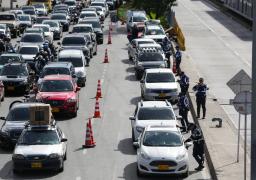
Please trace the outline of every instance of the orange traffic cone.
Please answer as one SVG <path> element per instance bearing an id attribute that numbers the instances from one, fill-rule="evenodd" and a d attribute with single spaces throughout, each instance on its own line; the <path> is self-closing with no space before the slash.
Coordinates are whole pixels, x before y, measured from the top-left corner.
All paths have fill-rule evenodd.
<path id="1" fill-rule="evenodd" d="M 85 148 L 89 148 L 97 146 L 96 145 L 96 144 L 93 139 L 92 127 L 91 129 L 90 125 L 91 127 L 91 124 L 87 123 L 86 132 L 85 144 L 82 146 Z"/>
<path id="2" fill-rule="evenodd" d="M 95 109 L 94 114 L 94 118 L 101 118 L 100 112 L 99 103 L 98 97 L 96 97 Z"/>
<path id="3" fill-rule="evenodd" d="M 108 44 L 112 44 L 111 39 L 111 34 L 109 29 L 108 40 Z"/>
<path id="4" fill-rule="evenodd" d="M 96 98 L 102 98 L 101 87 L 101 82 L 102 81 L 98 80 L 97 90 L 96 94 Z"/>
<path id="5" fill-rule="evenodd" d="M 176 65 L 176 61 L 177 60 L 173 59 L 173 65 L 172 69 L 173 73 L 177 73 Z"/>
<path id="6" fill-rule="evenodd" d="M 88 125 L 90 129 L 91 137 L 93 143 L 94 141 L 92 129 L 91 118 L 89 118 Z"/>
<path id="7" fill-rule="evenodd" d="M 109 63 L 108 57 L 108 53 L 107 49 L 105 49 L 105 53 L 104 62 L 102 63 Z"/>

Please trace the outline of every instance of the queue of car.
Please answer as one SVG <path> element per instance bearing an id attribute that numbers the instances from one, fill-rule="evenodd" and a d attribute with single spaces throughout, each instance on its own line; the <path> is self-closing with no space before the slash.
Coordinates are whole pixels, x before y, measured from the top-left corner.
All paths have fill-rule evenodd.
<path id="1" fill-rule="evenodd" d="M 85 8 L 81 13 L 79 24 L 75 21 L 74 16 L 78 16 L 77 3 L 81 3 L 75 0 L 66 0 L 61 3 L 54 6 L 50 15 L 43 3 L 34 4 L 33 6 L 24 6 L 18 10 L 0 13 L 0 33 L 7 37 L 14 38 L 19 37 L 16 53 L 3 53 L 0 57 L 0 100 L 3 101 L 6 93 L 10 95 L 25 95 L 25 99 L 21 101 L 15 101 L 10 104 L 8 116 L 0 118 L 4 122 L 0 130 L 0 147 L 8 149 L 14 148 L 12 159 L 14 173 L 19 173 L 25 170 L 51 169 L 60 172 L 64 170 L 64 162 L 67 156 L 67 140 L 64 134 L 54 121 L 47 124 L 33 124 L 31 117 L 31 112 L 33 108 L 48 105 L 50 108 L 48 119 L 54 119 L 52 115 L 62 114 L 69 115 L 70 118 L 76 117 L 79 109 L 79 92 L 81 88 L 85 86 L 87 78 L 86 73 L 86 66 L 88 66 L 93 56 L 97 55 L 97 45 L 103 44 L 103 33 L 102 29 L 105 18 L 109 14 L 108 3 L 113 8 L 112 2 L 96 1 L 92 2 L 90 7 Z M 60 40 L 57 54 L 53 62 L 48 62 L 37 77 L 33 69 L 35 65 L 35 58 L 45 44 L 53 44 L 56 40 Z M 36 94 L 32 101 L 27 94 Z M 42 115 L 39 111 L 35 118 L 41 119 Z M 71 23 L 75 24 L 71 31 L 70 27 Z M 70 33 L 64 35 L 65 31 Z"/>

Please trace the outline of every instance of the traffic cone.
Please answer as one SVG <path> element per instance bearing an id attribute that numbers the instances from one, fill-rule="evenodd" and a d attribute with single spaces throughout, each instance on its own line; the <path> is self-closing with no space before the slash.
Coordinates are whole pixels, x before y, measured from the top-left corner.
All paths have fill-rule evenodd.
<path id="1" fill-rule="evenodd" d="M 91 118 L 89 118 L 88 125 L 90 129 L 91 137 L 93 143 L 94 141 L 92 129 Z"/>
<path id="2" fill-rule="evenodd" d="M 95 109 L 94 114 L 94 118 L 101 118 L 100 112 L 99 103 L 98 97 L 96 97 Z"/>
<path id="3" fill-rule="evenodd" d="M 112 21 L 111 21 L 109 29 L 110 29 L 111 32 L 113 30 Z"/>
<path id="4" fill-rule="evenodd" d="M 102 98 L 101 87 L 101 82 L 102 81 L 98 80 L 97 90 L 96 94 L 96 98 Z"/>
<path id="5" fill-rule="evenodd" d="M 107 49 L 105 49 L 105 53 L 104 62 L 102 63 L 109 63 L 108 57 L 108 53 Z"/>
<path id="6" fill-rule="evenodd" d="M 112 44 L 111 39 L 111 34 L 109 29 L 108 40 L 108 44 Z"/>
<path id="7" fill-rule="evenodd" d="M 176 64 L 176 60 L 174 58 L 173 62 L 173 66 L 172 69 L 173 73 L 177 73 Z"/>
<path id="8" fill-rule="evenodd" d="M 93 139 L 93 137 L 92 128 L 90 126 L 92 125 L 88 123 L 85 125 L 87 125 L 86 129 L 86 133 L 85 144 L 84 143 L 83 148 L 88 148 L 95 147 L 96 145 L 96 144 Z"/>

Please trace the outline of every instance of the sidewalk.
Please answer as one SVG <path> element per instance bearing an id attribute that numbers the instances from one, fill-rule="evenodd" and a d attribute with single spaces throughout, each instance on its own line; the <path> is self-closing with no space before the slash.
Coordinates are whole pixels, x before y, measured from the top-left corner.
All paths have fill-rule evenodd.
<path id="1" fill-rule="evenodd" d="M 243 176 L 244 168 L 243 163 L 243 156 L 244 152 L 241 145 L 240 148 L 240 159 L 239 163 L 236 162 L 237 152 L 237 133 L 234 129 L 232 123 L 229 118 L 221 107 L 217 101 L 213 101 L 210 94 L 208 95 L 206 104 L 207 110 L 206 119 L 203 120 L 201 119 L 198 120 L 201 128 L 203 132 L 207 147 L 214 167 L 214 169 L 210 169 L 211 172 L 215 170 L 218 180 L 240 180 L 244 179 Z M 190 77 L 190 86 L 189 93 L 193 104 L 193 108 L 196 108 L 195 95 L 192 91 L 192 88 L 198 80 L 199 78 L 196 67 L 185 52 L 183 52 L 183 61 L 182 68 L 185 73 Z M 217 122 L 212 122 L 212 118 L 217 117 L 223 119 L 222 128 L 215 128 Z M 250 164 L 248 163 L 247 164 L 247 177 L 249 180 L 250 168 Z M 247 162 L 249 158 L 247 155 Z M 193 110 L 191 110 L 193 116 Z M 241 140 L 240 143 L 244 143 Z"/>

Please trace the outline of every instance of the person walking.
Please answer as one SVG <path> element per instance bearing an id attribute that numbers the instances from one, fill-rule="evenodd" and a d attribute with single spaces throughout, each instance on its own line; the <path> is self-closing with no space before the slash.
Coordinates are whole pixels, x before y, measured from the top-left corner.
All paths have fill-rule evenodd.
<path id="1" fill-rule="evenodd" d="M 180 51 L 179 46 L 174 47 L 176 48 L 175 58 L 176 64 L 177 75 L 179 75 L 180 71 L 180 66 L 182 58 L 182 55 Z"/>
<path id="2" fill-rule="evenodd" d="M 201 171 L 204 167 L 204 142 L 205 144 L 203 137 L 202 131 L 194 123 L 190 123 L 187 129 L 191 131 L 191 137 L 184 141 L 186 142 L 184 143 L 193 141 L 193 156 L 199 165 L 197 168 L 194 169 L 197 171 Z"/>
<path id="3" fill-rule="evenodd" d="M 189 86 L 189 78 L 182 70 L 180 73 L 180 80 L 178 80 L 179 84 L 180 84 L 181 92 L 185 94 L 187 93 Z"/>
<path id="4" fill-rule="evenodd" d="M 196 93 L 196 97 L 197 111 L 197 118 L 200 118 L 200 110 L 202 106 L 203 114 L 203 118 L 201 119 L 205 119 L 206 113 L 206 91 L 209 90 L 209 89 L 205 83 L 204 84 L 204 80 L 203 78 L 199 78 L 199 80 L 198 84 L 193 87 L 193 91 L 197 92 Z"/>
<path id="5" fill-rule="evenodd" d="M 190 107 L 189 106 L 189 102 L 187 97 L 185 93 L 181 92 L 180 94 L 179 92 L 179 98 L 177 106 L 179 107 L 179 115 L 183 118 L 181 119 L 182 129 L 181 127 L 182 131 L 183 132 L 187 132 L 188 130 L 188 124 L 189 126 L 188 117 L 188 112 Z"/>

